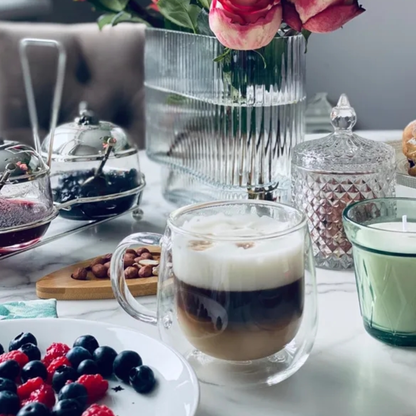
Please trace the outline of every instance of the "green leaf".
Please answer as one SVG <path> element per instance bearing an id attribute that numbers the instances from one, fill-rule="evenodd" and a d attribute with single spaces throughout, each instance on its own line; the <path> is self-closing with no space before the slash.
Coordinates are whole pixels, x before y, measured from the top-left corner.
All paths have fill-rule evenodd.
<path id="1" fill-rule="evenodd" d="M 308 44 L 309 38 L 311 35 L 313 33 L 305 29 L 301 29 L 303 30 L 301 32 L 305 39 L 306 44 L 305 47 L 305 53 L 307 53 L 308 48 Z"/>
<path id="2" fill-rule="evenodd" d="M 190 0 L 159 0 L 158 5 L 159 11 L 164 17 L 172 22 L 177 25 L 191 29 L 192 29 L 195 34 L 197 31 L 197 20 L 201 10 L 201 9 L 198 5 L 190 4 Z"/>
<path id="3" fill-rule="evenodd" d="M 129 2 L 129 0 L 99 0 L 100 3 L 105 7 L 114 11 L 123 11 Z"/>
<path id="4" fill-rule="evenodd" d="M 268 68 L 267 67 L 267 63 L 265 58 L 262 53 L 257 50 L 253 50 L 253 52 L 259 55 L 262 60 L 264 69 Z"/>
<path id="5" fill-rule="evenodd" d="M 112 13 L 115 11 L 113 10 L 108 8 L 103 5 L 100 0 L 88 0 L 92 5 L 95 10 L 107 12 Z"/>
<path id="6" fill-rule="evenodd" d="M 208 12 L 204 9 L 203 8 L 198 16 L 197 23 L 197 29 L 199 34 L 210 36 L 215 36 L 213 32 L 211 30 L 209 24 L 209 16 Z"/>
<path id="7" fill-rule="evenodd" d="M 223 61 L 227 56 L 228 55 L 230 54 L 231 50 L 232 49 L 226 48 L 225 47 L 225 51 L 220 55 L 214 59 L 214 62 L 218 62 L 216 63 Z"/>
<path id="8" fill-rule="evenodd" d="M 97 22 L 100 30 L 106 25 L 110 25 L 114 26 L 120 23 L 126 22 L 137 23 L 144 23 L 147 27 L 151 25 L 143 19 L 137 16 L 133 16 L 133 15 L 127 12 L 122 11 L 118 13 L 108 13 L 103 15 L 99 18 Z"/>
<path id="9" fill-rule="evenodd" d="M 182 26 L 175 24 L 169 20 L 165 18 L 163 18 L 164 22 L 164 28 L 167 30 L 175 31 L 179 31 L 185 33 L 194 33 L 192 29 L 186 28 Z"/>
<path id="10" fill-rule="evenodd" d="M 105 26 L 111 24 L 112 20 L 118 15 L 115 13 L 108 13 L 99 17 L 97 21 L 100 31 Z"/>
<path id="11" fill-rule="evenodd" d="M 204 8 L 208 10 L 210 9 L 211 0 L 198 0 L 198 3 Z"/>
<path id="12" fill-rule="evenodd" d="M 188 99 L 185 97 L 175 94 L 169 94 L 166 99 L 166 104 L 171 105 L 180 105 L 185 104 Z"/>
<path id="13" fill-rule="evenodd" d="M 122 11 L 115 15 L 111 21 L 111 25 L 114 26 L 120 23 L 126 22 L 135 23 L 142 23 L 149 27 L 151 25 L 143 19 L 137 16 L 133 16 L 132 14 Z"/>

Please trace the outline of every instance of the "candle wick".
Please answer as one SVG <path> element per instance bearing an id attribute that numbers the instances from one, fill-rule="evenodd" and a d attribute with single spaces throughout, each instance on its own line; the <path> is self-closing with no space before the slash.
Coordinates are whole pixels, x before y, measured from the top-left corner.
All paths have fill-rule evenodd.
<path id="1" fill-rule="evenodd" d="M 402 226 L 403 232 L 407 232 L 407 215 L 403 215 L 402 218 Z"/>

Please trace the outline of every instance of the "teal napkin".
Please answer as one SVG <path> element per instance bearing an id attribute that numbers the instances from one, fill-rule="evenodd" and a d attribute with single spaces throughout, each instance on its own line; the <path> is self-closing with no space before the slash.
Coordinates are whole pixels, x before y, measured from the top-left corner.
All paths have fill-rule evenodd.
<path id="1" fill-rule="evenodd" d="M 0 320 L 22 319 L 37 318 L 57 318 L 56 303 L 56 299 L 51 299 L 49 300 L 19 301 L 0 304 Z"/>

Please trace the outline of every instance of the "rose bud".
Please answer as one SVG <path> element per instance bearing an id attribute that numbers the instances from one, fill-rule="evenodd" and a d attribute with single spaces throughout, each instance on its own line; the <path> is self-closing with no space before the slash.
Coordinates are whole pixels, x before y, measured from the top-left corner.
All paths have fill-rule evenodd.
<path id="1" fill-rule="evenodd" d="M 282 0 L 283 14 L 284 21 L 291 27 L 300 32 L 303 28 L 314 33 L 327 33 L 337 30 L 349 21 L 361 14 L 366 10 L 359 5 L 357 0 Z"/>
<path id="2" fill-rule="evenodd" d="M 282 11 L 280 0 L 213 0 L 211 4 L 209 15 L 209 21 L 210 27 L 221 44 L 231 49 L 238 50 L 254 50 L 268 45 L 275 36 L 280 27 L 282 20 Z"/>

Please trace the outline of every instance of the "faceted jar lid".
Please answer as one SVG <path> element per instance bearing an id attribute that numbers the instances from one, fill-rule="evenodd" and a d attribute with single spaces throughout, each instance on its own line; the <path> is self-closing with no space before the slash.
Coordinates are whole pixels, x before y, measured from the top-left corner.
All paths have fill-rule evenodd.
<path id="1" fill-rule="evenodd" d="M 7 184 L 11 184 L 25 182 L 49 173 L 49 168 L 38 153 L 30 146 L 14 142 L 6 141 L 1 143 L 0 144 L 0 181 L 2 185 Z"/>
<path id="2" fill-rule="evenodd" d="M 360 137 L 351 131 L 356 124 L 357 118 L 354 108 L 352 108 L 346 95 L 344 93 L 340 98 L 336 107 L 333 108 L 331 114 L 331 122 L 334 129 L 333 133 L 323 138 L 309 141 L 297 145 L 293 150 L 292 163 L 293 165 L 306 170 L 325 173 L 345 173 L 368 174 L 378 172 L 387 166 L 388 167 L 394 166 L 395 154 L 394 148 L 383 142 L 378 142 Z"/>
<path id="3" fill-rule="evenodd" d="M 110 122 L 102 121 L 97 120 L 91 111 L 84 109 L 80 109 L 80 115 L 72 122 L 64 124 L 56 128 L 53 144 L 52 155 L 52 160 L 63 162 L 73 162 L 99 160 L 103 158 L 108 143 L 111 138 L 113 148 L 109 158 L 118 158 L 128 156 L 132 154 L 137 153 L 137 149 L 129 143 L 126 133 L 118 126 Z M 48 135 L 42 143 L 42 157 L 47 158 L 50 142 L 50 135 Z"/>

